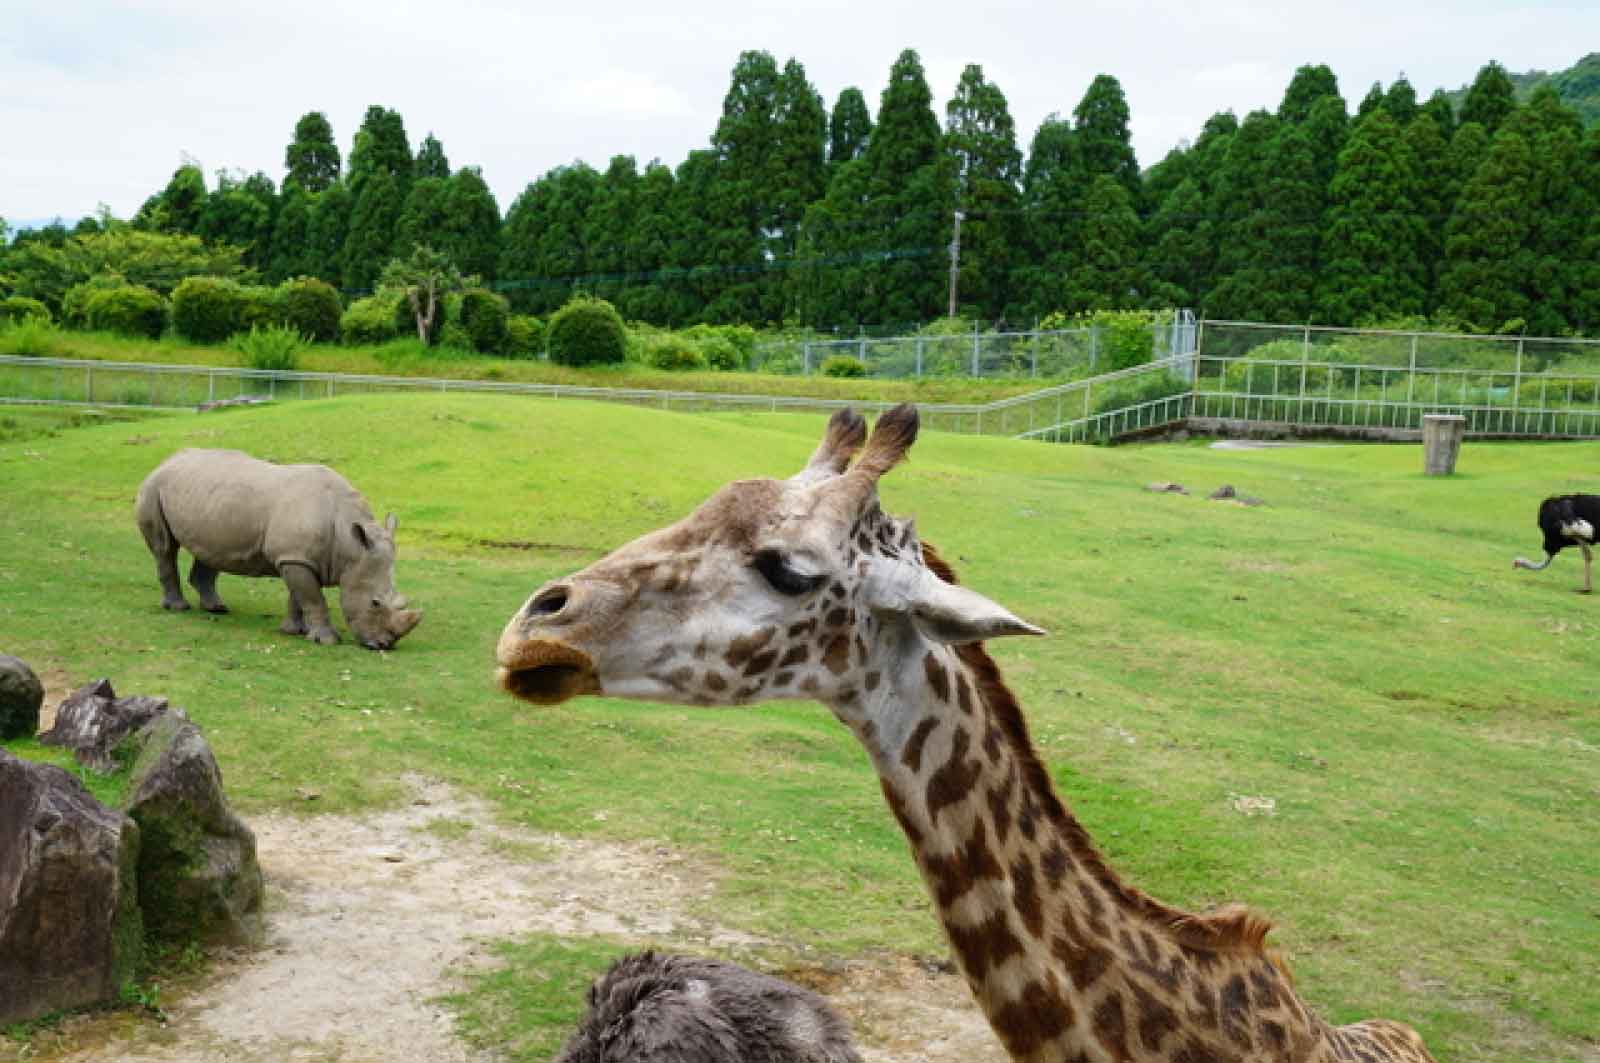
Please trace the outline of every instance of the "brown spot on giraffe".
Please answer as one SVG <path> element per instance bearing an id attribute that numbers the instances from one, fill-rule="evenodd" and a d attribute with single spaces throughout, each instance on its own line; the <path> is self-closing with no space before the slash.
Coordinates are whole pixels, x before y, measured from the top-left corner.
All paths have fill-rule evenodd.
<path id="1" fill-rule="evenodd" d="M 933 715 L 920 720 L 905 744 L 902 754 L 902 763 L 914 774 L 920 773 L 922 756 L 927 739 L 939 725 L 939 719 Z"/>
<path id="2" fill-rule="evenodd" d="M 934 653 L 930 651 L 924 657 L 924 673 L 930 689 L 935 699 L 941 702 L 947 701 L 949 696 L 949 676 L 943 664 Z"/>

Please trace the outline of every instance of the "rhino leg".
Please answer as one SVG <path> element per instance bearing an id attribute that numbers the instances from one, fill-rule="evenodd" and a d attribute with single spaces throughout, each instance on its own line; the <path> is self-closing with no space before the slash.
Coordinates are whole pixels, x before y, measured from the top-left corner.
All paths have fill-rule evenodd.
<path id="1" fill-rule="evenodd" d="M 337 632 L 333 629 L 320 582 L 308 566 L 297 563 L 285 563 L 278 569 L 291 595 L 290 609 L 281 629 L 289 633 L 291 627 L 297 627 L 309 638 L 320 644 L 329 645 L 340 641 Z"/>
<path id="2" fill-rule="evenodd" d="M 198 594 L 202 610 L 213 613 L 228 613 L 228 608 L 217 595 L 215 584 L 219 573 L 196 558 L 190 569 L 189 582 Z"/>
<path id="3" fill-rule="evenodd" d="M 290 635 L 304 635 L 307 631 L 307 626 L 298 601 L 292 591 L 288 596 L 286 615 L 279 629 L 282 633 Z"/>
<path id="4" fill-rule="evenodd" d="M 156 505 L 141 493 L 138 524 L 156 564 L 158 579 L 163 590 L 162 607 L 167 610 L 182 611 L 190 608 L 181 590 L 177 565 L 178 543 Z"/>

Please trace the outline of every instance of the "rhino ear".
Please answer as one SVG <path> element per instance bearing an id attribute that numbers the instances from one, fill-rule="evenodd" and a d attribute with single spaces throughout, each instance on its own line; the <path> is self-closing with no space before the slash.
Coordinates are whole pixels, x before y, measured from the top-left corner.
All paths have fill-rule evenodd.
<path id="1" fill-rule="evenodd" d="M 373 549 L 373 540 L 367 529 L 360 521 L 353 522 L 351 527 L 353 535 L 358 544 L 364 549 L 369 550 Z"/>
<path id="2" fill-rule="evenodd" d="M 391 512 L 387 516 L 384 526 L 391 537 L 394 535 L 397 529 L 398 520 L 397 515 Z"/>

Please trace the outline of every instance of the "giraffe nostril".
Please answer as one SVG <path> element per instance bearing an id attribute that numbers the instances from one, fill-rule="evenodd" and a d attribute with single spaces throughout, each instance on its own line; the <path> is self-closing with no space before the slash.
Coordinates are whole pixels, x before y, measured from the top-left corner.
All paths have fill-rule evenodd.
<path id="1" fill-rule="evenodd" d="M 568 603 L 569 597 L 566 588 L 556 587 L 540 592 L 530 601 L 526 609 L 526 614 L 531 617 L 550 617 L 562 611 Z"/>

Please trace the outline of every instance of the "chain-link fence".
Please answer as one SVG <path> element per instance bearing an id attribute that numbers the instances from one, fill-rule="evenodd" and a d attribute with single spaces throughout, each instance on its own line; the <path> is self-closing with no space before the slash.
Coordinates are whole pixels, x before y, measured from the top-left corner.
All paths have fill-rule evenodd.
<path id="1" fill-rule="evenodd" d="M 800 375 L 819 374 L 884 378 L 954 377 L 1079 379 L 1122 368 L 1131 360 L 1160 360 L 1194 351 L 1197 334 L 1195 319 L 1189 311 L 1176 311 L 1171 320 L 1142 327 L 1149 340 L 1132 353 L 1119 348 L 1120 336 L 1102 326 L 1065 330 L 989 331 L 949 334 L 930 330 L 913 335 L 791 339 L 757 346 L 751 368 L 761 372 Z"/>

